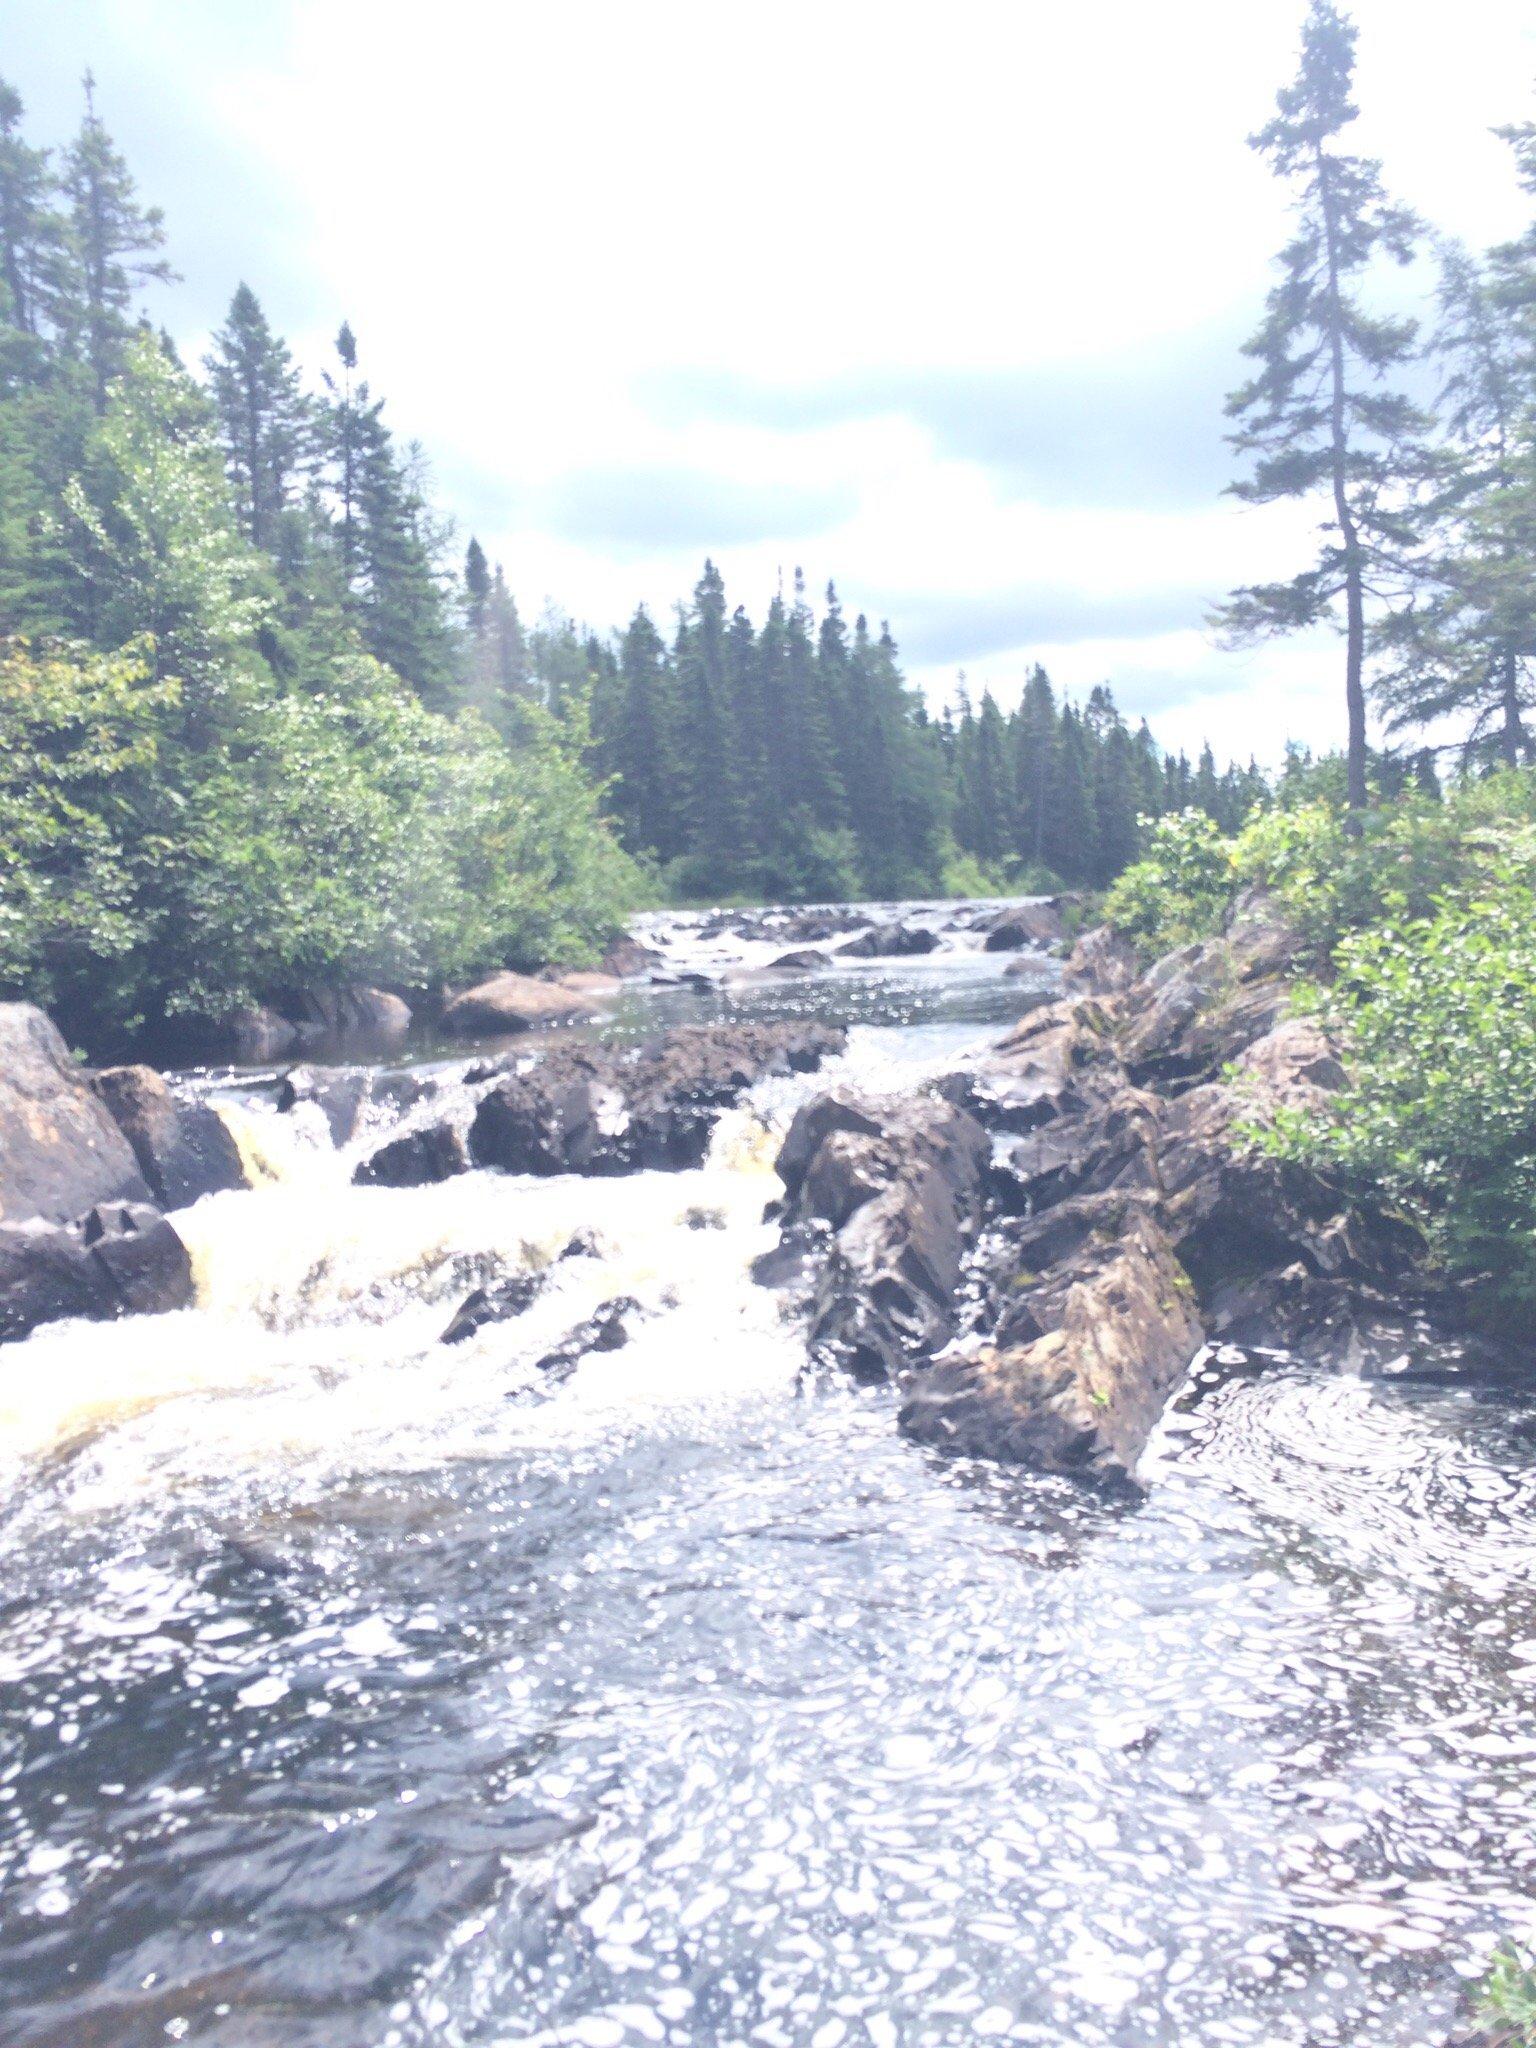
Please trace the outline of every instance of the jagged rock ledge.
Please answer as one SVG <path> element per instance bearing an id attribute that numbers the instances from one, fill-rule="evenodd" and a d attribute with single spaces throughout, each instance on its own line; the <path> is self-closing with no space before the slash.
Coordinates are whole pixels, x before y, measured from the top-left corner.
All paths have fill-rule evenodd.
<path id="1" fill-rule="evenodd" d="M 1086 934 L 1065 963 L 1063 998 L 1031 1011 L 993 1050 L 918 1097 L 891 1104 L 831 1094 L 801 1109 L 778 1160 L 786 1191 L 782 1248 L 760 1263 L 760 1278 L 798 1291 L 815 1351 L 866 1378 L 889 1378 L 901 1390 L 900 1428 L 946 1450 L 1105 1479 L 1130 1474 L 1192 1359 L 1209 1338 L 1330 1352 L 1382 1322 L 1395 1343 L 1424 1306 L 1413 1286 L 1423 1246 L 1400 1221 L 1351 1211 L 1323 1180 L 1263 1155 L 1248 1134 L 1268 1109 L 1317 1106 L 1345 1079 L 1335 1051 L 1315 1023 L 1287 1013 L 1299 937 L 1266 897 L 1241 898 L 1222 936 L 1183 948 L 1141 974 L 1127 945 L 1105 930 Z"/>

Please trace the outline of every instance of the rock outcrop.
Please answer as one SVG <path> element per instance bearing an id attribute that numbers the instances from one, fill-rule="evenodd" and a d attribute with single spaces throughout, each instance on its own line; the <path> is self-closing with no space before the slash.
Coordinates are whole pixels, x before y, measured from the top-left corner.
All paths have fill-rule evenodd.
<path id="1" fill-rule="evenodd" d="M 1315 1023 L 1287 1014 L 1288 977 L 1300 956 L 1300 938 L 1267 898 L 1249 893 L 1220 937 L 1182 948 L 1139 976 L 1125 943 L 1103 933 L 1079 941 L 1065 977 L 1077 992 L 1029 1012 L 993 1050 L 942 1081 L 938 1095 L 893 1108 L 833 1095 L 807 1105 L 790 1130 L 779 1164 L 786 1188 L 784 1244 L 758 1268 L 766 1281 L 802 1290 L 813 1346 L 866 1378 L 892 1377 L 902 1387 L 901 1428 L 928 1445 L 1104 1479 L 1129 1474 L 1208 1331 L 1250 1333 L 1270 1318 L 1266 1342 L 1356 1328 L 1409 1273 L 1419 1245 L 1402 1222 L 1358 1214 L 1316 1174 L 1268 1156 L 1253 1134 L 1278 1109 L 1321 1110 L 1345 1078 L 1335 1051 Z M 931 1121 L 940 1109 L 960 1121 L 947 1129 Z"/>
<path id="2" fill-rule="evenodd" d="M 60 1033 L 42 1010 L 26 1002 L 0 1004 L 0 1222 L 15 1223 L 35 1219 L 64 1223 L 99 1202 L 148 1200 L 151 1192 L 130 1143 L 71 1056 Z"/>
<path id="3" fill-rule="evenodd" d="M 481 1099 L 469 1132 L 469 1149 L 475 1163 L 518 1173 L 622 1173 L 646 1168 L 681 1169 L 702 1164 L 717 1115 L 767 1073 L 811 1070 L 845 1042 L 841 1028 L 788 1022 L 686 1026 L 635 1050 L 576 1046 L 553 1050 L 525 1070 L 506 1075 Z"/>
<path id="4" fill-rule="evenodd" d="M 955 1328 L 954 1300 L 966 1247 L 979 1213 L 980 1189 L 989 1147 L 985 1132 L 965 1110 L 934 1096 L 887 1104 L 836 1092 L 813 1100 L 796 1114 L 777 1159 L 777 1169 L 785 1187 L 785 1218 L 790 1227 L 826 1237 L 810 1315 L 811 1347 L 866 1380 L 896 1378 L 947 1343 Z"/>
<path id="5" fill-rule="evenodd" d="M 101 1069 L 92 1078 L 92 1087 L 130 1144 L 142 1174 L 158 1204 L 167 1209 L 181 1208 L 209 1193 L 246 1187 L 249 1183 L 235 1141 L 216 1109 L 207 1103 L 179 1101 L 158 1071 L 141 1064 Z"/>

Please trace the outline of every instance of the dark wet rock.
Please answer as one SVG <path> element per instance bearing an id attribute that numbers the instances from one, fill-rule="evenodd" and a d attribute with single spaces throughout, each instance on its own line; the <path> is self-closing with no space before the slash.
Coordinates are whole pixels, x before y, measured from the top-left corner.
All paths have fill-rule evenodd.
<path id="1" fill-rule="evenodd" d="M 766 1074 L 809 1071 L 844 1044 L 845 1033 L 838 1027 L 789 1021 L 770 1023 L 734 1023 L 683 1027 L 635 1050 L 581 1046 L 555 1049 L 533 1064 L 500 1080 L 482 1099 L 470 1130 L 470 1152 L 477 1163 L 520 1173 L 619 1173 L 651 1168 L 678 1169 L 701 1165 L 718 1114 Z"/>
<path id="2" fill-rule="evenodd" d="M 235 1140 L 215 1108 L 206 1102 L 179 1101 L 158 1071 L 142 1064 L 100 1069 L 90 1083 L 131 1146 L 141 1172 L 157 1203 L 172 1209 L 188 1205 L 207 1193 L 243 1188 L 249 1184 Z"/>
<path id="3" fill-rule="evenodd" d="M 108 1320 L 127 1314 L 152 1314 L 185 1307 L 193 1300 L 189 1255 L 173 1227 L 155 1208 L 137 1203 L 99 1204 L 74 1223 L 62 1227 L 37 1221 L 21 1225 L 0 1225 L 0 1340 L 18 1339 L 44 1323 L 68 1317 Z"/>
<path id="4" fill-rule="evenodd" d="M 622 979 L 636 978 L 644 975 L 660 964 L 663 955 L 627 933 L 622 933 L 609 943 L 598 965 L 604 973 Z"/>
<path id="5" fill-rule="evenodd" d="M 828 1234 L 815 1292 L 810 1332 L 813 1348 L 865 1380 L 894 1377 L 947 1342 L 954 1330 L 954 1299 L 964 1252 L 978 1212 L 982 1177 L 989 1150 L 985 1133 L 967 1112 L 935 1096 L 880 1104 L 836 1093 L 806 1104 L 793 1120 L 777 1165 L 786 1189 L 785 1215 L 791 1226 L 824 1226 Z"/>
<path id="6" fill-rule="evenodd" d="M 441 1336 L 440 1342 L 451 1345 L 464 1341 L 488 1325 L 513 1319 L 526 1311 L 541 1290 L 544 1280 L 542 1273 L 523 1273 L 474 1289 L 460 1304 Z"/>
<path id="7" fill-rule="evenodd" d="M 595 1231 L 588 1228 L 575 1233 L 556 1256 L 558 1261 L 581 1257 L 595 1258 L 602 1256 L 602 1247 Z"/>
<path id="8" fill-rule="evenodd" d="M 592 1353 L 614 1351 L 630 1341 L 630 1320 L 640 1314 L 640 1305 L 633 1297 L 623 1296 L 607 1302 L 537 1360 L 535 1369 L 542 1373 L 568 1372 Z"/>
<path id="9" fill-rule="evenodd" d="M 998 913 L 986 923 L 984 949 L 990 952 L 1012 952 L 1026 949 L 1044 950 L 1061 942 L 1065 934 L 1061 903 L 1055 898 L 1016 906 Z"/>
<path id="10" fill-rule="evenodd" d="M 898 1424 L 909 1436 L 950 1452 L 1022 1462 L 1044 1469 L 1109 1477 L 1131 1474 L 1148 1438 L 1204 1339 L 1191 1285 L 1157 1222 L 1140 1206 L 1128 1205 L 1111 1233 L 1087 1235 L 1042 1277 L 1026 1265 L 1015 1275 L 1012 1341 L 984 1346 L 973 1355 L 942 1358 L 910 1381 Z"/>
<path id="11" fill-rule="evenodd" d="M 769 965 L 772 970 L 798 972 L 813 972 L 827 969 L 832 964 L 825 953 L 813 948 L 804 948 L 789 951 L 772 960 Z"/>
<path id="12" fill-rule="evenodd" d="M 693 1204 L 685 1211 L 682 1220 L 690 1231 L 721 1230 L 726 1229 L 726 1219 L 722 1209 Z"/>
<path id="13" fill-rule="evenodd" d="M 836 950 L 841 956 L 875 958 L 911 956 L 928 954 L 938 947 L 940 941 L 934 932 L 923 927 L 896 922 L 877 925 L 838 946 Z"/>
<path id="14" fill-rule="evenodd" d="M 369 1110 L 377 1107 L 401 1116 L 439 1091 L 437 1079 L 408 1069 L 390 1071 L 359 1067 L 328 1067 L 303 1065 L 288 1070 L 279 1083 L 276 1103 L 280 1112 L 291 1112 L 305 1104 L 314 1104 L 323 1115 L 333 1143 L 339 1147 L 349 1143 L 361 1132 Z"/>
<path id="15" fill-rule="evenodd" d="M 596 1006 L 592 997 L 531 976 L 506 971 L 496 975 L 454 997 L 444 1008 L 441 1021 L 447 1031 L 462 1036 L 509 1034 L 590 1017 Z"/>
<path id="16" fill-rule="evenodd" d="M 1033 1007 L 984 1059 L 944 1079 L 942 1093 L 968 1109 L 991 1130 L 1025 1132 L 1062 1115 L 1084 1110 L 1125 1079 L 1114 1056 L 1110 1015 L 1095 1001 L 1070 999 Z"/>
<path id="17" fill-rule="evenodd" d="M 38 1218 L 56 1222 L 70 1220 L 97 1201 L 146 1199 L 151 1193 L 129 1141 L 72 1058 L 62 1036 L 42 1010 L 28 1003 L 0 1003 L 0 1220 L 12 1224 Z"/>
<path id="18" fill-rule="evenodd" d="M 719 977 L 702 970 L 657 970 L 648 977 L 652 986 L 671 987 L 706 991 L 719 986 Z"/>
<path id="19" fill-rule="evenodd" d="M 445 1121 L 407 1131 L 385 1144 L 359 1164 L 352 1177 L 357 1184 L 393 1187 L 411 1187 L 441 1182 L 467 1170 L 470 1163 L 464 1137 L 457 1127 Z"/>
<path id="20" fill-rule="evenodd" d="M 1063 985 L 1070 991 L 1093 996 L 1109 996 L 1129 988 L 1139 975 L 1139 963 L 1135 948 L 1131 941 L 1106 926 L 1097 926 L 1077 938 L 1062 968 Z"/>
<path id="21" fill-rule="evenodd" d="M 1075 1195 L 1099 1193 L 1118 1188 L 1159 1189 L 1160 1104 L 1156 1096 L 1125 1085 L 1085 1109 L 1080 1115 L 1050 1121 L 1011 1142 L 996 1160 L 990 1184 L 995 1198 L 1014 1213 L 1028 1213 Z"/>

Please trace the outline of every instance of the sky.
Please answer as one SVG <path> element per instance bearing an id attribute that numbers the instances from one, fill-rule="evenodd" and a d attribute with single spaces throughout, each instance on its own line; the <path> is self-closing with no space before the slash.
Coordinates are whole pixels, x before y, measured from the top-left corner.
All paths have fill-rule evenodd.
<path id="1" fill-rule="evenodd" d="M 799 565 L 815 592 L 835 577 L 845 610 L 889 619 L 910 673 L 940 703 L 961 671 L 1010 706 L 1034 660 L 1075 692 L 1102 681 L 1168 745 L 1274 760 L 1289 737 L 1325 747 L 1343 738 L 1341 659 L 1327 638 L 1224 650 L 1206 616 L 1229 587 L 1302 567 L 1313 517 L 1302 508 L 1245 508 L 1221 492 L 1233 473 L 1222 411 L 1286 232 L 1285 195 L 1246 143 L 1293 69 L 1304 0 L 1051 1 L 782 0 L 772 7 L 622 0 L 0 0 L 0 69 L 24 94 L 32 140 L 63 141 L 77 122 L 83 67 L 147 200 L 164 207 L 181 284 L 152 305 L 193 361 L 243 278 L 313 377 L 345 316 L 396 433 L 424 443 L 443 505 L 503 566 L 526 616 L 550 600 L 602 630 L 645 601 L 664 622 L 709 553 L 754 615 Z M 1442 231 L 1481 245 L 1522 230 L 1527 210 L 1492 126 L 1536 113 L 1536 12 L 1519 0 L 1359 0 L 1358 146 L 1382 157 L 1389 187 Z M 1411 297 L 1433 284 L 1427 268 L 1390 286 Z"/>

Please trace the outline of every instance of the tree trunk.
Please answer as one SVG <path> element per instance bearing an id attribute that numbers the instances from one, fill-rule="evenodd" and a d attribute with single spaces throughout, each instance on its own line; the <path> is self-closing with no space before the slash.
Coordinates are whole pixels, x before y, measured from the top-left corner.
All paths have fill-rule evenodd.
<path id="1" fill-rule="evenodd" d="M 1359 837 L 1368 800 L 1366 718 L 1363 672 L 1365 628 L 1363 586 L 1363 553 L 1348 493 L 1348 449 L 1344 353 L 1338 271 L 1337 235 L 1329 160 L 1319 147 L 1316 161 L 1324 221 L 1328 284 L 1328 335 L 1330 358 L 1330 446 L 1332 493 L 1344 560 L 1346 608 L 1347 831 Z"/>
<path id="2" fill-rule="evenodd" d="M 1501 736 L 1501 749 L 1505 764 L 1517 768 L 1528 755 L 1529 747 L 1520 709 L 1518 685 L 1518 657 L 1514 648 L 1506 647 L 1501 655 L 1503 724 Z"/>

